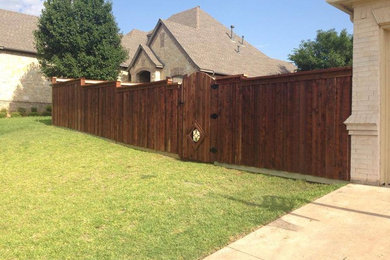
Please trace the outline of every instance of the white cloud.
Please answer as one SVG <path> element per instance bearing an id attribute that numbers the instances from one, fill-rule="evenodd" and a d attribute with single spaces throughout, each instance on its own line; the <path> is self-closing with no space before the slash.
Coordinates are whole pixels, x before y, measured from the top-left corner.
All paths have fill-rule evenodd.
<path id="1" fill-rule="evenodd" d="M 28 14 L 36 15 L 39 16 L 43 7 L 43 0 L 0 0 L 0 8 Z"/>

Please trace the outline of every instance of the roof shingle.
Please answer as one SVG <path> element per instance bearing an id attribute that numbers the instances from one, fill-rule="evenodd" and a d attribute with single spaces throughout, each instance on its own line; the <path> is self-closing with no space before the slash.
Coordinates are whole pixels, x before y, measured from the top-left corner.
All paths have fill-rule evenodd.
<path id="1" fill-rule="evenodd" d="M 139 45 L 146 44 L 147 40 L 147 36 L 148 32 L 144 32 L 139 30 L 134 29 L 127 34 L 122 37 L 122 46 L 126 49 L 127 49 L 129 55 L 127 60 L 120 65 L 123 67 L 128 67 L 138 49 Z"/>
<path id="2" fill-rule="evenodd" d="M 27 52 L 36 53 L 36 49 L 35 49 L 33 32 L 37 29 L 38 17 L 6 10 L 0 9 L 0 45 L 6 49 L 10 49 Z"/>
<path id="3" fill-rule="evenodd" d="M 242 38 L 234 34 L 233 39 L 229 38 L 230 30 L 216 20 L 198 7 L 195 8 L 176 14 L 167 19 L 162 21 L 194 62 L 203 70 L 210 70 L 216 73 L 229 75 L 238 74 L 245 74 L 249 76 L 258 76 L 291 72 L 296 69 L 293 64 L 283 61 L 270 58 L 260 51 L 245 41 L 241 44 Z"/>

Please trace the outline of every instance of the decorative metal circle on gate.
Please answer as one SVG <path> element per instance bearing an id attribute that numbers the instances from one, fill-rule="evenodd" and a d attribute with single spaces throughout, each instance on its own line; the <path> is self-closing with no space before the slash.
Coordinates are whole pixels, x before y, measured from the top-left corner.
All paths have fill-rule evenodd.
<path id="1" fill-rule="evenodd" d="M 193 125 L 190 130 L 187 134 L 187 138 L 192 141 L 191 142 L 191 143 L 194 149 L 197 150 L 202 143 L 205 138 L 206 135 L 203 129 L 197 121 L 195 121 L 194 120 Z"/>
<path id="2" fill-rule="evenodd" d="M 200 141 L 201 135 L 200 131 L 196 128 L 194 130 L 193 128 L 192 135 L 192 140 L 196 143 Z"/>

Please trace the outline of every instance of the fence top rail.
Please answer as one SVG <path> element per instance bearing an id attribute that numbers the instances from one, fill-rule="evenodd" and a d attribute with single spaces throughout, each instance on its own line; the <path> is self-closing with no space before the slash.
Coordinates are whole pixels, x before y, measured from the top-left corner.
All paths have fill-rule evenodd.
<path id="1" fill-rule="evenodd" d="M 105 81 L 97 83 L 88 83 L 88 81 L 85 81 L 86 84 L 82 85 L 85 88 L 103 87 L 120 87 L 121 84 L 120 81 Z"/>
<path id="2" fill-rule="evenodd" d="M 319 79 L 324 78 L 335 77 L 352 76 L 352 67 L 342 67 L 340 68 L 336 68 L 316 70 L 299 72 L 290 73 L 273 75 L 254 77 L 246 77 L 243 75 L 237 75 L 222 77 L 217 77 L 217 81 L 223 83 L 227 81 L 235 81 L 233 80 L 242 81 L 246 81 L 250 82 L 255 81 L 273 81 L 277 82 L 282 81 L 293 81 L 309 79 Z"/>
<path id="3" fill-rule="evenodd" d="M 51 82 L 52 87 L 56 87 L 60 86 L 67 85 L 79 82 L 81 86 L 84 83 L 82 82 L 86 79 L 81 78 L 75 79 L 60 79 L 52 78 L 52 84 Z"/>
<path id="4" fill-rule="evenodd" d="M 119 92 L 135 90 L 143 89 L 148 88 L 158 87 L 167 86 L 176 86 L 179 84 L 177 83 L 173 83 L 171 79 L 169 79 L 165 80 L 157 81 L 153 82 L 143 83 L 131 85 L 122 85 L 116 89 Z"/>

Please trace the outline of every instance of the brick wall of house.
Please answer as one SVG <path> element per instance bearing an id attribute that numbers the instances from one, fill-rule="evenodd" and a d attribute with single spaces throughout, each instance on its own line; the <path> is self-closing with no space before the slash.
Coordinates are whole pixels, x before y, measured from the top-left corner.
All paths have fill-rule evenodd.
<path id="1" fill-rule="evenodd" d="M 137 73 L 138 73 L 144 70 L 149 71 L 151 74 L 151 82 L 156 81 L 162 79 L 156 75 L 157 70 L 159 73 L 160 69 L 157 69 L 155 64 L 148 58 L 144 51 L 142 51 L 138 57 L 136 61 L 130 71 L 132 82 L 136 82 L 137 80 Z"/>
<path id="2" fill-rule="evenodd" d="M 198 71 L 197 67 L 193 64 L 178 45 L 175 40 L 171 38 L 171 35 L 163 28 L 165 27 L 160 27 L 157 32 L 157 34 L 151 44 L 151 48 L 164 65 L 161 74 L 161 78 L 164 79 L 167 77 L 182 76 L 187 74 L 189 75 L 194 72 Z"/>
<path id="3" fill-rule="evenodd" d="M 47 105 L 51 103 L 51 89 L 49 81 L 45 79 L 40 71 L 38 61 L 35 57 L 31 55 L 1 51 L 0 54 L 0 109 L 5 108 L 11 112 L 16 111 L 19 107 L 23 107 L 29 110 L 32 107 L 37 107 L 39 111 L 43 111 Z"/>
<path id="4" fill-rule="evenodd" d="M 380 153 L 380 108 L 381 100 L 380 96 L 381 86 L 381 74 L 382 62 L 381 58 L 382 50 L 381 26 L 379 25 L 375 16 L 375 10 L 385 7 L 390 7 L 390 1 L 384 0 L 376 1 L 356 2 L 354 5 L 354 13 L 353 17 L 354 27 L 354 53 L 353 76 L 353 86 L 352 115 L 346 122 L 349 131 L 352 139 L 351 156 L 351 181 L 376 185 L 381 184 Z"/>

